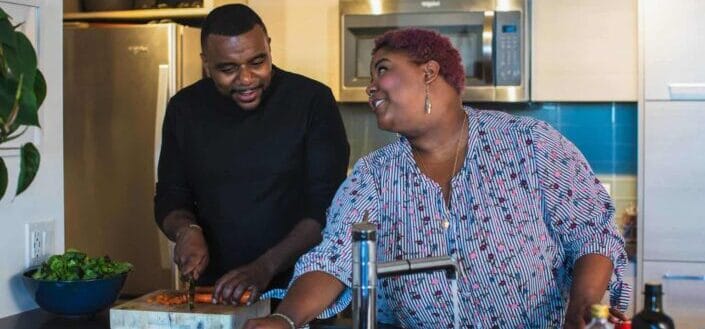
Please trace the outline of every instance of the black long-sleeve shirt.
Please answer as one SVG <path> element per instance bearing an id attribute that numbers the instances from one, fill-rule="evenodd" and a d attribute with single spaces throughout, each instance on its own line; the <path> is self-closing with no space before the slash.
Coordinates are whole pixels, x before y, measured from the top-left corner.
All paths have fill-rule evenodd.
<path id="1" fill-rule="evenodd" d="M 339 185 L 345 179 L 349 156 L 349 147 L 340 114 L 330 89 L 322 84 L 302 76 L 275 68 L 271 83 L 262 96 L 262 102 L 256 110 L 244 111 L 231 99 L 218 93 L 211 79 L 204 79 L 178 92 L 169 102 L 164 121 L 155 203 L 155 218 L 160 227 L 165 217 L 172 211 L 182 209 L 193 212 L 203 229 L 209 249 L 210 262 L 199 283 L 211 284 L 228 271 L 253 261 L 284 238 L 302 218 L 311 218 L 325 224 L 325 213 Z M 291 274 L 291 270 L 274 277 L 269 288 L 285 287 Z"/>

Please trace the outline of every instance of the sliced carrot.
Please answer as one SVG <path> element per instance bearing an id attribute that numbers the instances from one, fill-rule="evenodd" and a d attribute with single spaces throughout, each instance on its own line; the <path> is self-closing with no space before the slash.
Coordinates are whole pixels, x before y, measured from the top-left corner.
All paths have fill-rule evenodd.
<path id="1" fill-rule="evenodd" d="M 147 299 L 147 303 L 157 303 L 163 305 L 177 305 L 184 304 L 188 302 L 187 294 L 183 293 L 172 293 L 164 292 L 166 293 L 161 293 L 151 298 Z M 213 297 L 213 287 L 197 287 L 194 297 L 194 302 L 199 303 L 212 303 Z M 238 301 L 240 305 L 246 305 L 252 294 L 252 290 L 246 290 L 240 297 Z"/>
<path id="2" fill-rule="evenodd" d="M 243 292 L 239 299 L 239 304 L 243 305 L 247 303 L 250 298 L 252 294 L 252 292 L 251 290 L 247 290 Z"/>
<path id="3" fill-rule="evenodd" d="M 212 303 L 213 297 L 212 293 L 196 293 L 194 296 L 194 302 L 199 303 Z"/>

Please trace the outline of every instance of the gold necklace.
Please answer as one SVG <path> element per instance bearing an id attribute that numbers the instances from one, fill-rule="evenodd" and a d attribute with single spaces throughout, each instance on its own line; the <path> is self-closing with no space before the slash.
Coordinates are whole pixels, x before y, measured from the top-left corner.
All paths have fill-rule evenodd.
<path id="1" fill-rule="evenodd" d="M 448 195 L 449 200 L 448 203 L 450 203 L 450 194 L 452 187 L 452 179 L 456 172 L 458 159 L 460 148 L 461 143 L 460 143 L 463 132 L 466 124 L 468 120 L 466 115 L 464 112 L 464 119 L 457 137 L 456 144 L 456 150 L 454 158 L 453 167 L 448 184 L 449 184 Z M 423 161 L 418 153 L 416 158 L 422 172 L 427 172 L 426 167 L 423 162 Z"/>

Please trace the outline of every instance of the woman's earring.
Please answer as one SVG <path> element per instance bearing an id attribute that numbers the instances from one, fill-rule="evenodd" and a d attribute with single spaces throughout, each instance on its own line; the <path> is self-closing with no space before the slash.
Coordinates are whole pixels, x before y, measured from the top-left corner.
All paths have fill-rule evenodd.
<path id="1" fill-rule="evenodd" d="M 425 99 L 424 106 L 425 112 L 426 114 L 430 114 L 432 109 L 432 106 L 431 101 L 429 95 L 429 83 L 425 84 Z"/>

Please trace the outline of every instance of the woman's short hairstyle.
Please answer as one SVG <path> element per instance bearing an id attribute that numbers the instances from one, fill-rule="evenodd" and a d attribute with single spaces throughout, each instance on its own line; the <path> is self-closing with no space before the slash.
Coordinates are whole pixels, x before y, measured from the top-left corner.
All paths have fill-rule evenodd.
<path id="1" fill-rule="evenodd" d="M 440 75 L 461 95 L 464 88 L 465 80 L 465 75 L 460 54 L 447 37 L 443 36 L 435 31 L 416 28 L 406 28 L 393 30 L 387 32 L 375 39 L 375 45 L 372 51 L 373 54 L 380 49 L 385 49 L 391 51 L 400 51 L 408 55 L 414 62 L 419 64 L 434 60 L 440 64 Z"/>

